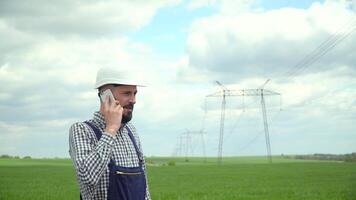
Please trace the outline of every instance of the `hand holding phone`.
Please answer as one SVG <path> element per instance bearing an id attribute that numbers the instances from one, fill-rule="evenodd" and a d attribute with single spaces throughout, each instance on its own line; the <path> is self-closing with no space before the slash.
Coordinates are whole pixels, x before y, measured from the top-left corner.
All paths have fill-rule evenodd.
<path id="1" fill-rule="evenodd" d="M 104 131 L 111 134 L 111 135 L 115 135 L 117 134 L 117 130 L 120 128 L 122 119 L 123 109 L 121 105 L 119 103 L 114 97 L 110 89 L 107 89 L 100 94 L 100 98 L 102 103 L 101 106 L 100 111 L 104 116 L 106 124 L 105 130 Z M 107 102 L 106 98 L 109 98 L 109 101 Z"/>

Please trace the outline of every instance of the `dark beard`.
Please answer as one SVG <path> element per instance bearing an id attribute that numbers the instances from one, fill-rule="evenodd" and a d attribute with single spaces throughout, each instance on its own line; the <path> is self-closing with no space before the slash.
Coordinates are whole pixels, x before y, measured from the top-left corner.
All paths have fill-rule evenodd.
<path id="1" fill-rule="evenodd" d="M 122 118 L 121 122 L 122 124 L 126 124 L 128 122 L 132 119 L 132 112 L 130 112 L 126 115 L 123 115 Z"/>
<path id="2" fill-rule="evenodd" d="M 126 124 L 128 122 L 132 119 L 132 111 L 133 113 L 134 104 L 129 104 L 129 105 L 122 107 L 124 108 L 133 110 L 130 112 L 129 111 L 126 115 L 124 114 L 123 114 L 121 122 L 122 124 Z"/>

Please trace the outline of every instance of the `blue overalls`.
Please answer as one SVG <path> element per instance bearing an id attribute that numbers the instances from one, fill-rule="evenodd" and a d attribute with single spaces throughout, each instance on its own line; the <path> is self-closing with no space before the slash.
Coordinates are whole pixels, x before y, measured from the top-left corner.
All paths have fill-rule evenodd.
<path id="1" fill-rule="evenodd" d="M 143 164 L 143 155 L 139 150 L 136 142 L 130 129 L 126 126 L 127 131 L 130 138 L 134 146 L 139 159 L 139 167 L 124 167 L 116 165 L 114 161 L 111 158 L 109 165 L 108 165 L 110 173 L 109 174 L 109 186 L 107 194 L 108 200 L 144 200 L 146 193 L 146 179 L 144 171 L 142 166 Z M 85 123 L 91 127 L 95 134 L 98 140 L 101 138 L 102 132 L 93 124 L 86 120 Z"/>

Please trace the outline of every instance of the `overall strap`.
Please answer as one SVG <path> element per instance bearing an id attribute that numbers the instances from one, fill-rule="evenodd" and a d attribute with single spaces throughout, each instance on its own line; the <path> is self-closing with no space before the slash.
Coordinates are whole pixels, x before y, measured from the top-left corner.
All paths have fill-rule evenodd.
<path id="1" fill-rule="evenodd" d="M 140 164 L 139 162 L 140 166 L 142 166 L 143 158 L 142 152 L 140 151 L 138 147 L 135 139 L 131 131 L 127 125 L 126 127 L 125 127 L 128 132 L 128 134 L 134 146 L 140 162 Z"/>
<path id="2" fill-rule="evenodd" d="M 102 131 L 99 129 L 92 123 L 88 121 L 84 121 L 84 123 L 88 125 L 94 132 L 98 141 L 99 141 L 102 135 Z M 113 159 L 110 159 L 110 161 L 109 165 L 114 165 L 114 163 L 115 163 Z"/>
<path id="3" fill-rule="evenodd" d="M 90 128 L 91 126 L 91 128 L 94 132 L 96 136 L 97 140 L 101 140 L 100 139 L 102 135 L 102 133 L 95 125 L 88 121 L 84 121 L 84 123 L 88 125 Z"/>

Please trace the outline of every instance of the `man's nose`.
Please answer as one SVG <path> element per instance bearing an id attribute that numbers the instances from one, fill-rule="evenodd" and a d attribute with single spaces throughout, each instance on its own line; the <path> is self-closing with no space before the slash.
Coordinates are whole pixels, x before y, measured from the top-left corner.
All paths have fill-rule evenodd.
<path id="1" fill-rule="evenodd" d="M 129 98 L 130 103 L 135 104 L 136 102 L 136 95 L 131 95 L 130 100 Z"/>

